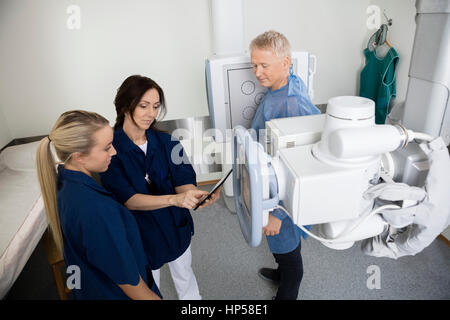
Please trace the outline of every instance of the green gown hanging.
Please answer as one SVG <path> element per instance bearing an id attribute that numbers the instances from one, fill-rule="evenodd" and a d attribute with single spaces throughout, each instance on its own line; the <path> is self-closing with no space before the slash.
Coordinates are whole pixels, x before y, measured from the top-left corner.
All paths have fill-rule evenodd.
<path id="1" fill-rule="evenodd" d="M 361 72 L 360 83 L 360 96 L 372 99 L 375 103 L 375 120 L 376 124 L 384 124 L 388 112 L 390 99 L 396 96 L 395 73 L 399 59 L 398 55 L 394 48 L 391 47 L 385 56 L 382 58 L 377 57 L 375 52 L 364 48 L 364 54 L 366 58 L 366 64 Z"/>

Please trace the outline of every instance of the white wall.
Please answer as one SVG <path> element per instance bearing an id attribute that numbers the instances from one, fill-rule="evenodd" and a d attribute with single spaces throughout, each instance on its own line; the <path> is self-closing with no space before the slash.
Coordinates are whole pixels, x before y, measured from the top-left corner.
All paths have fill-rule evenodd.
<path id="1" fill-rule="evenodd" d="M 306 50 L 318 56 L 318 70 L 314 79 L 315 97 L 312 101 L 317 104 L 326 103 L 329 98 L 340 95 L 358 95 L 360 73 L 366 62 L 362 52 L 371 36 L 375 31 L 367 29 L 366 22 L 368 15 L 365 11 L 369 5 L 377 5 L 381 10 L 381 23 L 387 23 L 382 13 L 385 9 L 388 17 L 393 19 L 393 24 L 388 31 L 388 39 L 398 53 L 400 58 L 397 73 L 397 98 L 394 102 L 405 100 L 410 60 L 415 31 L 415 0 L 369 0 L 365 1 L 357 0 L 321 0 L 317 1 L 301 0 L 278 0 L 276 7 L 271 0 L 245 0 L 245 29 L 246 43 L 263 31 L 269 29 L 274 29 L 285 34 L 291 43 L 293 50 L 298 51 Z"/>
<path id="2" fill-rule="evenodd" d="M 12 140 L 12 136 L 11 135 L 2 109 L 0 107 L 0 149 L 6 145 Z"/>
<path id="3" fill-rule="evenodd" d="M 358 94 L 359 75 L 363 61 L 363 51 L 366 33 L 366 11 L 369 1 L 353 0 L 343 0 L 339 1 L 331 0 L 309 1 L 278 0 L 275 6 L 273 0 L 245 0 L 245 39 L 247 44 L 257 35 L 269 29 L 274 29 L 283 33 L 289 40 L 294 51 L 308 51 L 317 56 L 318 61 L 316 74 L 314 78 L 314 88 L 315 96 L 312 102 L 316 104 L 326 103 L 329 98 L 340 95 L 353 95 Z"/>
<path id="4" fill-rule="evenodd" d="M 208 115 L 206 99 L 204 73 L 204 60 L 210 53 L 209 0 L 172 0 L 168 1 L 134 0 L 130 1 L 88 0 L 69 1 L 65 0 L 2 0 L 0 4 L 0 44 L 5 50 L 0 50 L 0 64 L 2 69 L 0 73 L 0 104 L 3 108 L 13 137 L 31 136 L 48 133 L 57 118 L 64 111 L 80 108 L 98 112 L 114 123 L 115 115 L 113 100 L 117 89 L 125 78 L 132 74 L 141 74 L 151 77 L 161 85 L 167 95 L 168 113 L 166 119 L 183 118 L 194 115 Z M 78 4 L 81 9 L 81 30 L 66 29 L 67 7 L 72 4 Z"/>
<path id="5" fill-rule="evenodd" d="M 12 138 L 46 134 L 61 113 L 70 109 L 81 108 L 98 112 L 114 123 L 115 115 L 113 101 L 117 88 L 126 77 L 136 73 L 152 77 L 164 88 L 169 108 L 166 120 L 208 115 L 204 75 L 204 61 L 212 52 L 210 10 L 210 0 L 112 0 L 1 0 L 0 5 L 0 103 Z M 410 24 L 414 14 L 413 0 L 396 1 L 392 4 L 386 0 L 277 0 L 244 0 L 244 36 L 247 44 L 257 35 L 269 29 L 281 31 L 288 37 L 294 50 L 306 50 L 318 56 L 318 68 L 314 79 L 315 95 L 313 102 L 317 104 L 325 103 L 333 96 L 359 94 L 359 75 L 364 63 L 362 52 L 367 43 L 369 33 L 366 26 L 366 8 L 370 3 L 386 7 L 394 22 L 390 35 L 401 56 L 409 57 L 413 36 Z M 81 29 L 75 31 L 66 29 L 67 7 L 75 3 L 81 7 Z M 400 73 L 407 73 L 409 63 L 405 58 L 401 60 Z M 406 82 L 402 84 L 399 77 L 399 97 L 405 90 Z M 409 26 L 402 26 L 405 20 Z"/>

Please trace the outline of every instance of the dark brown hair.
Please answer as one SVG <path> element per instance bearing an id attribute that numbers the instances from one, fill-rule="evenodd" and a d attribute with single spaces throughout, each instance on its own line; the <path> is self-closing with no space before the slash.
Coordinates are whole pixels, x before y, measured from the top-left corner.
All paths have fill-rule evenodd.
<path id="1" fill-rule="evenodd" d="M 124 122 L 126 112 L 129 112 L 132 120 L 134 122 L 133 114 L 135 109 L 142 97 L 149 89 L 157 89 L 160 99 L 160 110 L 157 121 L 156 118 L 150 127 L 152 130 L 158 120 L 159 121 L 165 116 L 166 112 L 165 100 L 163 90 L 156 82 L 149 78 L 139 75 L 132 75 L 125 80 L 118 89 L 114 102 L 117 115 L 114 130 L 116 130 L 122 127 Z"/>

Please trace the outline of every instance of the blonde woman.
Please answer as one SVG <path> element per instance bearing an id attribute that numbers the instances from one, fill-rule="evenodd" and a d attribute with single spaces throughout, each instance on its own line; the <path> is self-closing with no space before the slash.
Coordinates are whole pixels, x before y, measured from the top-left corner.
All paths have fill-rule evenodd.
<path id="1" fill-rule="evenodd" d="M 112 145 L 113 131 L 106 119 L 95 113 L 77 110 L 65 112 L 60 116 L 49 135 L 41 140 L 37 153 L 37 162 L 38 174 L 48 219 L 52 233 L 58 248 L 63 253 L 67 266 L 74 265 L 79 268 L 81 286 L 72 290 L 75 299 L 160 299 L 161 295 L 153 280 L 142 245 L 138 227 L 135 220 L 125 207 L 116 202 L 112 195 L 92 179 L 92 174 L 106 171 L 112 156 L 117 153 Z M 51 151 L 52 144 L 60 161 L 57 167 Z"/>

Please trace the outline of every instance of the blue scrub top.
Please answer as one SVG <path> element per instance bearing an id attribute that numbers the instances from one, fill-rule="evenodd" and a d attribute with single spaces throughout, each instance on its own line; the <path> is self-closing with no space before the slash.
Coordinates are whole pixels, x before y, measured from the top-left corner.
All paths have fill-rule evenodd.
<path id="1" fill-rule="evenodd" d="M 78 266 L 80 270 L 81 289 L 72 289 L 74 299 L 129 299 L 118 285 L 127 284 L 135 286 L 139 283 L 139 275 L 152 290 L 161 297 L 160 293 L 148 268 L 148 262 L 142 244 L 137 223 L 127 209 L 114 200 L 113 195 L 98 184 L 90 177 L 82 172 L 67 170 L 61 164 L 58 168 L 58 188 L 57 201 L 59 217 L 64 239 L 64 257 L 67 266 L 74 265 Z"/>
<path id="2" fill-rule="evenodd" d="M 272 119 L 307 115 L 320 114 L 320 110 L 311 102 L 306 87 L 303 82 L 298 76 L 294 75 L 291 68 L 287 84 L 279 89 L 273 91 L 269 88 L 260 103 L 257 110 L 251 125 L 251 129 L 255 130 L 259 141 L 262 137 L 259 136 L 259 130 L 266 128 L 265 122 Z M 272 212 L 272 215 L 282 221 L 280 232 L 274 236 L 267 236 L 268 245 L 272 253 L 282 254 L 290 252 L 298 247 L 300 240 L 300 236 L 306 238 L 306 234 L 296 225 L 284 211 L 277 209 Z"/>
<path id="3" fill-rule="evenodd" d="M 180 143 L 169 134 L 149 129 L 146 131 L 147 143 L 147 150 L 146 154 L 135 144 L 131 140 L 121 128 L 114 132 L 113 146 L 117 150 L 117 154 L 113 156 L 108 170 L 100 175 L 102 184 L 116 196 L 119 201 L 123 204 L 135 194 L 144 194 L 159 195 L 176 194 L 175 187 L 187 184 L 196 184 L 196 174 L 188 160 Z M 188 209 L 172 206 L 151 211 L 137 210 L 131 210 L 140 228 L 143 245 L 148 257 L 150 266 L 154 270 L 158 269 L 164 264 L 174 260 L 181 256 L 189 246 L 194 232 L 193 219 Z M 146 181 L 145 176 L 149 178 L 150 184 Z"/>

